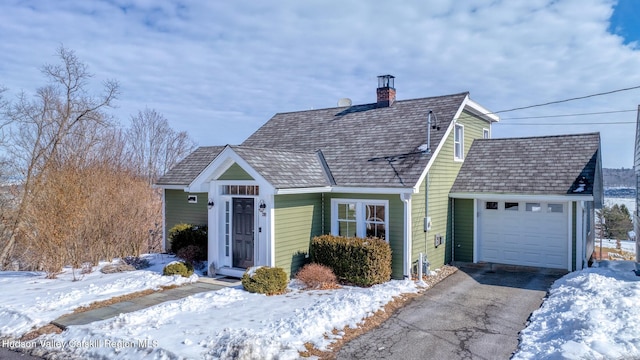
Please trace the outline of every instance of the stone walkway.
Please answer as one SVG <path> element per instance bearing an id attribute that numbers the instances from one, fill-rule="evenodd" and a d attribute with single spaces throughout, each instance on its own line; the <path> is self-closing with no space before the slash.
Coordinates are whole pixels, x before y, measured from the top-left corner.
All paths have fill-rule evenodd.
<path id="1" fill-rule="evenodd" d="M 163 302 L 181 299 L 198 293 L 219 290 L 226 287 L 231 287 L 241 285 L 240 279 L 222 278 L 200 278 L 197 282 L 166 290 L 156 292 L 91 310 L 78 313 L 67 314 L 51 322 L 54 325 L 64 329 L 71 325 L 84 325 L 93 322 L 108 319 L 117 316 L 122 313 L 129 313 L 153 306 Z"/>

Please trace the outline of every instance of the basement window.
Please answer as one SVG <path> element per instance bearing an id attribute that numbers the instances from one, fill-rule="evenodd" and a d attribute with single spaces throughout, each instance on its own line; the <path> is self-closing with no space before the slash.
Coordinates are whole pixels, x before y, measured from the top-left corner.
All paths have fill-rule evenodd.
<path id="1" fill-rule="evenodd" d="M 485 209 L 490 210 L 498 210 L 498 202 L 493 202 L 489 201 L 491 202 L 486 202 L 485 207 Z"/>

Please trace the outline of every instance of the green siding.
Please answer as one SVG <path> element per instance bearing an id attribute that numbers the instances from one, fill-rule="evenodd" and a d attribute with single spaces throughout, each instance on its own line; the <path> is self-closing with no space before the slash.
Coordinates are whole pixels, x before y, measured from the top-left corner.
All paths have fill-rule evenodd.
<path id="1" fill-rule="evenodd" d="M 470 199 L 454 199 L 454 261 L 473 262 L 473 247 L 474 219 L 474 200 Z"/>
<path id="2" fill-rule="evenodd" d="M 451 131 L 433 164 L 429 171 L 428 175 L 419 186 L 419 193 L 412 196 L 413 232 L 412 261 L 417 261 L 419 252 L 425 253 L 432 269 L 440 267 L 452 261 L 452 237 L 453 225 L 452 202 L 448 195 L 462 165 L 462 162 L 454 160 L 454 131 Z M 464 125 L 464 152 L 465 158 L 474 139 L 483 137 L 483 128 L 489 128 L 489 123 L 467 112 L 463 112 L 458 119 L 458 123 Z M 425 192 L 428 198 L 428 210 L 432 223 L 431 231 L 424 232 L 424 219 L 426 215 L 425 200 Z M 434 243 L 436 235 L 443 235 L 443 244 L 436 247 Z M 462 224 L 456 222 L 456 227 Z"/>
<path id="3" fill-rule="evenodd" d="M 204 225 L 208 223 L 208 211 L 207 207 L 208 193 L 187 193 L 181 190 L 173 190 L 165 189 L 165 238 L 167 242 L 165 244 L 165 249 L 169 250 L 168 237 L 168 233 L 171 228 L 177 224 L 184 223 L 199 225 Z M 187 198 L 190 195 L 196 195 L 198 203 L 188 203 Z"/>
<path id="4" fill-rule="evenodd" d="M 331 200 L 341 198 L 361 200 L 389 200 L 389 220 L 388 239 L 392 252 L 392 277 L 395 279 L 402 279 L 404 275 L 403 267 L 404 219 L 404 205 L 399 195 L 373 194 L 329 193 L 325 195 L 325 208 L 324 225 L 327 233 L 331 232 Z"/>
<path id="5" fill-rule="evenodd" d="M 275 258 L 276 266 L 282 268 L 291 276 L 307 261 L 306 256 L 309 251 L 310 240 L 315 236 L 322 234 L 322 194 L 302 194 L 300 195 L 277 195 L 275 198 Z"/>
<path id="6" fill-rule="evenodd" d="M 236 163 L 235 163 L 224 172 L 217 180 L 254 180 L 247 172 Z"/>

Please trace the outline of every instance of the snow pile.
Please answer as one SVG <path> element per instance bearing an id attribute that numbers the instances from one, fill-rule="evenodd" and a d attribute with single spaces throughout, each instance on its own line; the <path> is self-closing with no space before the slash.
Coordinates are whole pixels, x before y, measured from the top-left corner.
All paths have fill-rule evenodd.
<path id="1" fill-rule="evenodd" d="M 79 281 L 73 281 L 73 276 L 70 268 L 66 268 L 56 279 L 46 279 L 44 273 L 32 272 L 0 272 L 0 286 L 3 290 L 0 294 L 0 337 L 19 337 L 36 327 L 43 326 L 65 314 L 72 313 L 76 308 L 89 305 L 94 302 L 148 289 L 157 289 L 163 286 L 176 285 L 197 281 L 197 276 L 186 278 L 178 276 L 164 276 L 152 271 L 137 271 L 109 274 L 100 273 L 99 268 L 109 263 L 101 263 L 92 273 L 82 276 Z M 153 268 L 162 268 L 166 260 L 174 260 L 168 256 L 154 255 L 148 255 L 149 260 L 154 264 Z"/>
<path id="2" fill-rule="evenodd" d="M 521 344 L 513 359 L 601 359 L 634 358 L 640 357 L 640 278 L 634 274 L 635 263 L 626 261 L 617 261 L 609 262 L 603 261 L 597 267 L 571 273 L 556 281 L 552 287 L 549 296 L 540 309 L 534 312 L 527 328 L 521 332 Z"/>
<path id="3" fill-rule="evenodd" d="M 322 350 L 341 335 L 332 335 L 332 329 L 341 329 L 347 326 L 356 327 L 359 322 L 379 310 L 394 297 L 404 293 L 414 293 L 419 290 L 412 281 L 393 281 L 368 288 L 346 287 L 336 290 L 324 290 L 302 291 L 293 283 L 287 294 L 271 296 L 250 293 L 241 289 L 229 288 L 213 292 L 200 293 L 183 299 L 164 303 L 134 313 L 122 314 L 116 318 L 81 326 L 71 326 L 61 335 L 48 335 L 46 339 L 72 345 L 80 340 L 97 346 L 66 346 L 65 351 L 84 358 L 130 359 L 145 356 L 152 358 L 172 358 L 176 357 L 230 359 L 297 359 L 307 341 Z M 124 346 L 105 346 L 119 343 Z"/>

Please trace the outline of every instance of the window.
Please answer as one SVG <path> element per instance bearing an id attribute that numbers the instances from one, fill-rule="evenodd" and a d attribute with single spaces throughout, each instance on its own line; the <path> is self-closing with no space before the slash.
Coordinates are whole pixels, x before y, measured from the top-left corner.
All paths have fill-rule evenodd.
<path id="1" fill-rule="evenodd" d="M 366 237 L 375 237 L 383 239 L 387 238 L 386 237 L 386 226 L 385 205 L 365 205 L 366 213 L 365 226 L 366 224 Z"/>
<path id="2" fill-rule="evenodd" d="M 244 195 L 255 196 L 259 195 L 259 186 L 253 185 L 226 185 L 222 187 L 222 195 Z"/>
<path id="3" fill-rule="evenodd" d="M 197 195 L 188 195 L 187 199 L 188 203 L 195 203 L 199 202 L 197 200 Z"/>
<path id="4" fill-rule="evenodd" d="M 230 252 L 230 203 L 229 201 L 225 201 L 225 256 L 229 256 Z"/>
<path id="5" fill-rule="evenodd" d="M 488 129 L 483 129 L 483 139 L 489 139 L 490 137 L 490 130 Z"/>
<path id="6" fill-rule="evenodd" d="M 486 202 L 485 207 L 488 210 L 498 210 L 498 202 Z"/>
<path id="7" fill-rule="evenodd" d="M 540 212 L 542 208 L 540 203 L 526 203 L 526 207 L 525 208 L 527 212 Z"/>
<path id="8" fill-rule="evenodd" d="M 349 237 L 353 237 L 357 236 L 356 208 L 356 203 L 338 203 L 338 235 L 343 236 Z"/>
<path id="9" fill-rule="evenodd" d="M 563 204 L 554 204 L 550 203 L 549 205 L 548 203 L 548 207 L 547 211 L 550 213 L 562 213 L 563 211 Z"/>
<path id="10" fill-rule="evenodd" d="M 332 224 L 332 233 L 336 235 L 350 237 L 377 237 L 383 239 L 388 240 L 388 201 L 372 200 L 355 200 L 333 199 L 332 204 L 333 221 Z"/>
<path id="11" fill-rule="evenodd" d="M 463 152 L 464 150 L 464 127 L 460 124 L 455 124 L 454 131 L 454 159 L 459 161 L 463 160 L 464 156 Z"/>
<path id="12" fill-rule="evenodd" d="M 518 207 L 519 203 L 515 202 L 505 202 L 505 210 L 512 211 L 518 211 Z"/>

